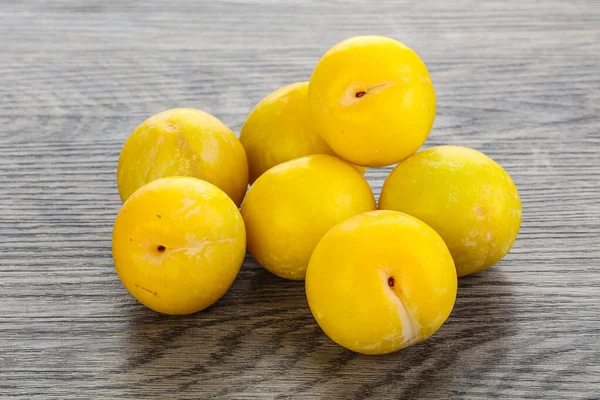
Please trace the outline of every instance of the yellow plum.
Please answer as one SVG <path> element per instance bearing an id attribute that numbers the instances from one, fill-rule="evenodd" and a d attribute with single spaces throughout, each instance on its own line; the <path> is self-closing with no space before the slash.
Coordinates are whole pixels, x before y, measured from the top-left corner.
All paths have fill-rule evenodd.
<path id="1" fill-rule="evenodd" d="M 307 100 L 308 82 L 299 82 L 288 85 L 273 92 L 260 101 L 249 114 L 241 130 L 240 140 L 245 149 L 248 158 L 249 170 L 249 180 L 251 184 L 267 170 L 281 163 L 312 154 L 324 154 L 335 155 L 331 149 L 317 132 L 309 114 Z M 364 168 L 358 167 L 360 172 L 364 173 Z"/>
<path id="2" fill-rule="evenodd" d="M 237 207 L 223 191 L 208 182 L 189 177 L 173 177 L 154 180 L 133 193 L 124 203 L 118 215 L 114 226 L 112 247 L 115 267 L 118 275 L 127 290 L 140 302 L 155 311 L 167 314 L 190 314 L 210 306 L 225 294 L 237 275 L 244 259 L 246 250 L 246 238 L 243 220 Z"/>
<path id="3" fill-rule="evenodd" d="M 308 91 L 309 108 L 316 128 L 326 142 L 338 156 L 354 164 L 370 167 L 379 167 L 396 163 L 415 153 L 426 140 L 432 127 L 436 111 L 436 96 L 427 68 L 417 54 L 407 46 L 393 39 L 380 36 L 358 36 L 341 42 L 325 53 L 312 73 Z"/>
<path id="4" fill-rule="evenodd" d="M 180 108 L 161 112 L 143 122 L 130 136 L 123 147 L 119 160 L 117 174 L 118 189 L 122 200 L 125 201 L 132 193 L 145 184 L 159 178 L 174 176 L 190 176 L 205 180 L 217 186 L 230 196 L 236 204 L 240 205 L 248 185 L 248 169 L 247 160 L 243 147 L 237 138 L 226 125 L 211 115 L 198 110 L 187 108 Z"/>
<path id="5" fill-rule="evenodd" d="M 457 289 L 457 277 L 452 258 L 442 238 L 431 228 L 416 218 L 394 211 L 371 211 L 354 216 L 333 227 L 320 241 L 312 254 L 306 275 L 306 294 L 311 311 L 320 327 L 335 342 L 353 351 L 366 354 L 383 354 L 393 352 L 426 339 L 436 332 L 449 316 L 455 301 Z"/>
<path id="6" fill-rule="evenodd" d="M 289 279 L 303 280 L 310 256 L 316 244 L 329 229 L 339 222 L 353 215 L 376 208 L 373 194 L 367 182 L 354 166 L 338 158 L 327 155 L 311 155 L 280 164 L 270 169 L 260 176 L 250 188 L 242 205 L 241 212 L 246 225 L 248 249 L 259 264 L 277 276 Z"/>
<path id="7" fill-rule="evenodd" d="M 508 253 L 516 239 L 520 226 L 522 209 L 519 195 L 516 187 L 510 176 L 495 162 L 481 152 L 468 148 L 453 146 L 439 146 L 422 151 L 405 160 L 394 169 L 384 183 L 379 202 L 379 208 L 400 211 L 419 218 L 436 230 L 445 241 L 454 259 L 459 277 L 489 268 L 500 260 Z"/>

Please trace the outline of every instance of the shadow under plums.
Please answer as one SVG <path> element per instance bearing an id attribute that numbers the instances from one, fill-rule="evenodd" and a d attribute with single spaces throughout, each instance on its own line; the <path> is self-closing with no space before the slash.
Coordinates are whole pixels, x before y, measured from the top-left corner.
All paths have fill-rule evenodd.
<path id="1" fill-rule="evenodd" d="M 204 398 L 220 398 L 267 388 L 273 396 L 293 393 L 311 398 L 326 395 L 341 398 L 386 397 L 393 393 L 395 397 L 431 396 L 441 398 L 461 394 L 461 378 L 475 379 L 490 372 L 503 358 L 503 340 L 514 332 L 515 301 L 502 269 L 494 269 L 460 279 L 457 301 L 449 319 L 435 335 L 424 342 L 395 353 L 382 356 L 366 356 L 353 353 L 335 344 L 320 329 L 314 320 L 307 305 L 303 282 L 280 279 L 261 268 L 248 256 L 238 277 L 226 295 L 213 306 L 199 313 L 187 316 L 164 316 L 138 305 L 124 335 L 126 351 L 122 368 L 128 371 L 127 393 L 137 396 L 158 396 L 178 392 L 202 393 Z"/>
<path id="2" fill-rule="evenodd" d="M 141 396 L 165 394 L 186 390 L 201 384 L 201 392 L 214 395 L 218 397 L 272 377 L 272 367 L 286 369 L 281 363 L 292 362 L 294 358 L 301 358 L 304 351 L 310 351 L 311 343 L 298 334 L 314 323 L 307 304 L 304 289 L 304 282 L 284 280 L 273 275 L 257 265 L 248 255 L 238 276 L 224 297 L 212 306 L 198 313 L 186 316 L 167 316 L 156 313 L 139 304 L 128 304 L 127 308 L 132 309 L 132 318 L 123 335 L 124 346 L 127 350 L 121 369 L 129 371 L 128 378 L 134 386 L 129 385 L 126 392 Z M 268 364 L 267 370 L 256 369 L 259 362 Z"/>

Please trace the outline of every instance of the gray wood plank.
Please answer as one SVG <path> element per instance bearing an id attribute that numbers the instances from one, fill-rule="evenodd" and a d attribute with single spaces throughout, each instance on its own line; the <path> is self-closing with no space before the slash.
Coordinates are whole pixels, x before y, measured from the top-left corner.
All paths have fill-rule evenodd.
<path id="1" fill-rule="evenodd" d="M 595 1 L 488 1 L 439 2 L 377 1 L 290 2 L 259 0 L 185 2 L 37 1 L 1 1 L 0 7 L 0 398 L 308 398 L 600 398 L 600 60 L 600 5 Z M 307 307 L 302 283 L 283 281 L 262 270 L 249 256 L 228 295 L 203 313 L 179 318 L 160 316 L 144 308 L 126 293 L 113 270 L 110 246 L 111 228 L 120 205 L 115 182 L 116 161 L 126 136 L 146 117 L 170 107 L 193 106 L 214 114 L 238 132 L 249 110 L 267 93 L 287 83 L 308 79 L 315 63 L 326 49 L 343 38 L 364 33 L 388 34 L 412 46 L 428 64 L 438 97 L 438 115 L 427 145 L 456 144 L 478 148 L 497 160 L 513 177 L 521 193 L 524 208 L 522 231 L 511 253 L 491 270 L 461 279 L 457 304 L 448 322 L 429 341 L 381 358 L 355 355 L 335 345 L 318 329 Z M 377 196 L 390 169 L 369 170 L 367 176 Z"/>

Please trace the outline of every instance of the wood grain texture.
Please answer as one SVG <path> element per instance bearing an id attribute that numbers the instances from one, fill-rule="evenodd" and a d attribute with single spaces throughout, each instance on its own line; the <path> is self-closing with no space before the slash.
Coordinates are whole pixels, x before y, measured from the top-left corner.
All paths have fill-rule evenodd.
<path id="1" fill-rule="evenodd" d="M 540 398 L 551 399 L 600 398 L 600 5 L 595 1 L 366 1 L 356 0 L 287 2 L 271 0 L 207 1 L 4 1 L 0 2 L 0 398 L 200 398 L 204 399 L 297 398 Z M 460 280 L 457 304 L 449 320 L 429 341 L 381 358 L 356 355 L 335 345 L 319 330 L 307 307 L 302 283 L 277 279 L 248 258 L 229 293 L 214 306 L 198 315 L 177 318 L 160 316 L 144 308 L 126 293 L 114 272 L 111 255 L 111 228 L 120 205 L 114 175 L 120 149 L 129 133 L 148 116 L 171 107 L 190 106 L 215 114 L 237 132 L 250 109 L 267 93 L 287 83 L 308 79 L 315 63 L 326 49 L 343 38 L 368 32 L 393 36 L 413 47 L 427 63 L 438 95 L 438 115 L 427 145 L 461 144 L 484 151 L 500 163 L 513 177 L 521 193 L 524 210 L 521 233 L 511 253 L 493 269 Z M 378 197 L 387 169 L 371 170 L 366 174 Z"/>

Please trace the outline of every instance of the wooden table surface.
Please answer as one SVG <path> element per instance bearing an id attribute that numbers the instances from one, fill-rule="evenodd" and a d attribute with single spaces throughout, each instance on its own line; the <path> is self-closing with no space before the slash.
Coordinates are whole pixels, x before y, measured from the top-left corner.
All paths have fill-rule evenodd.
<path id="1" fill-rule="evenodd" d="M 284 2 L 272 0 L 206 1 L 1 1 L 0 5 L 0 398 L 304 398 L 308 399 L 409 398 L 600 398 L 600 4 L 596 1 L 382 1 Z M 493 269 L 460 280 L 456 307 L 447 322 L 429 341 L 381 358 L 354 354 L 334 344 L 320 331 L 307 308 L 302 282 L 282 281 L 263 270 L 249 256 L 231 290 L 212 308 L 188 317 L 163 317 L 139 305 L 124 289 L 114 271 L 111 253 L 111 229 L 120 205 L 114 175 L 120 150 L 129 133 L 148 116 L 171 107 L 189 106 L 215 114 L 238 133 L 247 113 L 265 95 L 284 84 L 308 79 L 321 53 L 343 38 L 368 32 L 392 36 L 412 46 L 428 64 L 438 97 L 438 115 L 426 146 L 449 144 L 470 146 L 488 153 L 513 176 L 523 199 L 523 222 L 519 238 L 509 255 Z M 377 196 L 390 168 L 368 170 L 367 176 Z"/>

